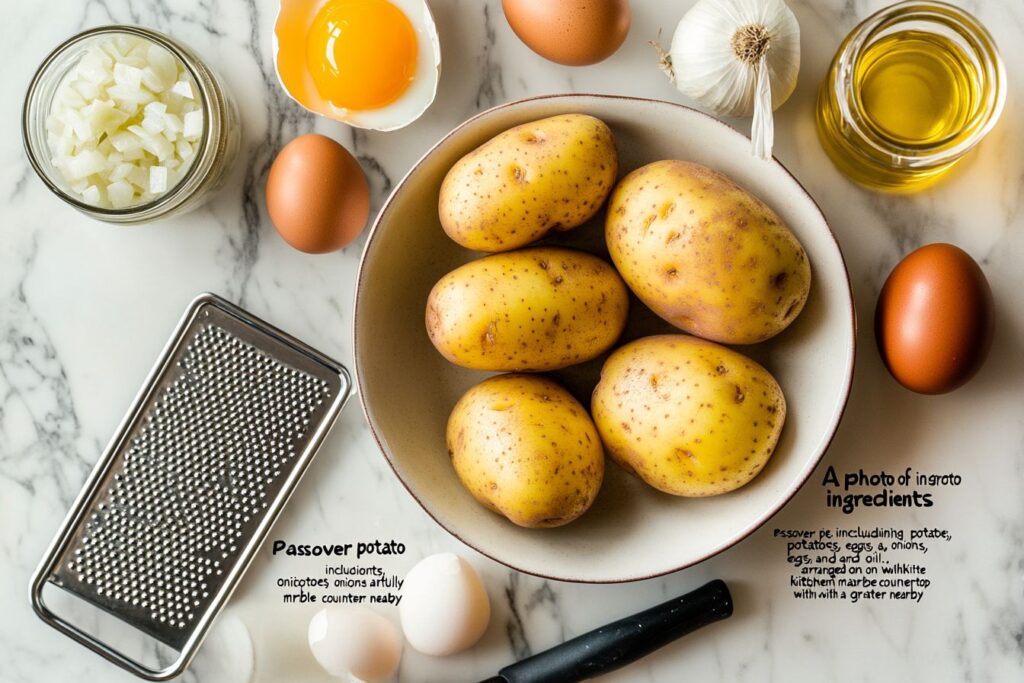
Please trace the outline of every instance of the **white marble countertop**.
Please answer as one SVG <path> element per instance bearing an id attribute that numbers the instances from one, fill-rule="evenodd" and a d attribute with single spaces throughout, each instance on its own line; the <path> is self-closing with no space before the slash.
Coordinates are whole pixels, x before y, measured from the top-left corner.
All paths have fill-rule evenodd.
<path id="1" fill-rule="evenodd" d="M 468 681 L 486 677 L 508 662 L 722 576 L 733 587 L 737 614 L 606 678 L 612 681 L 1010 681 L 1024 677 L 1024 319 L 1024 124 L 1019 105 L 1024 81 L 1024 4 L 964 2 L 994 33 L 1008 67 L 1011 97 L 999 127 L 951 177 L 933 190 L 911 197 L 882 196 L 853 186 L 830 165 L 814 136 L 813 105 L 817 86 L 841 37 L 885 0 L 791 0 L 802 29 L 803 64 L 797 91 L 776 115 L 776 153 L 818 200 L 845 252 L 859 309 L 860 347 L 854 389 L 845 419 L 817 474 L 771 522 L 738 546 L 689 570 L 637 584 L 598 586 L 559 584 L 515 573 L 472 552 L 434 524 L 392 476 L 355 404 L 345 411 L 274 532 L 275 538 L 354 540 L 394 537 L 409 549 L 384 565 L 401 574 L 422 556 L 447 549 L 465 554 L 482 572 L 494 604 L 494 621 L 481 643 L 467 654 L 436 660 L 407 651 L 398 677 L 402 681 Z M 550 65 L 524 47 L 506 26 L 498 0 L 431 0 L 443 42 L 444 68 L 438 99 L 422 119 L 398 133 L 366 133 L 313 117 L 288 100 L 276 84 L 270 53 L 276 0 L 58 0 L 7 4 L 0 31 L 6 49 L 0 119 L 8 133 L 0 146 L 0 682 L 129 681 L 128 676 L 39 622 L 25 599 L 31 573 L 185 305 L 201 290 L 216 291 L 350 364 L 353 283 L 363 240 L 336 254 L 315 258 L 290 250 L 265 217 L 263 185 L 274 152 L 297 134 L 315 130 L 334 137 L 356 154 L 370 177 L 375 209 L 415 159 L 458 122 L 492 105 L 530 95 L 568 91 L 618 93 L 682 101 L 659 72 L 647 40 L 672 27 L 689 2 L 635 1 L 632 32 L 622 50 L 600 66 L 574 69 Z M 221 73 L 240 103 L 244 127 L 244 152 L 226 188 L 206 208 L 180 218 L 130 230 L 91 222 L 52 197 L 33 174 L 22 151 L 19 126 L 22 93 L 40 59 L 62 39 L 86 27 L 112 22 L 141 24 L 169 32 L 195 48 Z M 975 381 L 950 396 L 924 397 L 904 391 L 887 375 L 874 348 L 871 317 L 880 283 L 903 253 L 933 240 L 954 242 L 980 261 L 996 295 L 998 328 L 990 360 Z M 783 543 L 771 536 L 773 527 L 878 526 L 948 528 L 954 541 L 935 547 L 926 560 L 933 585 L 920 602 L 803 602 L 793 597 Z M 256 649 L 256 682 L 323 682 L 303 642 L 311 608 L 280 604 L 276 578 L 301 573 L 308 565 L 272 559 L 265 547 L 227 610 L 248 625 Z M 865 510 L 849 516 L 825 507 L 819 480 L 826 467 L 955 472 L 965 480 L 926 510 Z M 184 679 L 212 683 L 228 680 L 205 667 Z"/>

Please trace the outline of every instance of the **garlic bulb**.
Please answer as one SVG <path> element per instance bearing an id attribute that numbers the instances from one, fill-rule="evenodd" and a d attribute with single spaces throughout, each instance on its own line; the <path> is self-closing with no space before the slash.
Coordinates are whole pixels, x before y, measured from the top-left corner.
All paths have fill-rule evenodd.
<path id="1" fill-rule="evenodd" d="M 668 54 L 659 47 L 663 68 L 681 92 L 720 115 L 735 116 L 753 116 L 751 134 L 754 155 L 769 160 L 774 139 L 772 111 L 787 100 L 795 88 L 800 62 L 800 35 L 798 21 L 783 0 L 699 0 L 677 25 Z"/>

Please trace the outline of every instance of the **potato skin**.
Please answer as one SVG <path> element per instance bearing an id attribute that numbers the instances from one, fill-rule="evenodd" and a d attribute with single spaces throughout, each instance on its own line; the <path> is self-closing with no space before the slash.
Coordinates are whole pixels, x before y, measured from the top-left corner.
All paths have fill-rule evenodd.
<path id="1" fill-rule="evenodd" d="M 489 371 L 544 371 L 558 369 L 595 358 L 613 345 L 622 332 L 628 311 L 628 290 L 612 266 L 599 258 L 583 252 L 563 248 L 537 247 L 487 257 L 465 264 L 441 278 L 429 294 L 426 310 L 427 332 L 436 349 L 451 362 L 466 368 Z"/>
<path id="2" fill-rule="evenodd" d="M 536 241 L 551 231 L 567 231 L 584 223 L 598 211 L 614 185 L 618 165 L 612 132 L 605 123 L 593 117 L 580 114 L 564 114 L 517 126 L 498 135 L 460 159 L 448 172 L 442 183 L 439 200 L 439 215 L 442 227 L 452 240 L 469 249 L 494 253 L 515 249 Z"/>
<path id="3" fill-rule="evenodd" d="M 685 335 L 662 335 L 643 338 L 620 348 L 607 359 L 592 398 L 592 415 L 608 454 L 623 467 L 657 489 L 677 496 L 700 497 L 721 494 L 743 486 L 759 473 L 772 454 L 785 421 L 786 405 L 781 388 L 766 369 L 743 355 L 709 341 Z"/>
<path id="4" fill-rule="evenodd" d="M 785 224 L 767 205 L 717 171 L 690 162 L 668 160 L 652 163 L 629 174 L 616 186 L 609 203 L 606 225 L 606 238 L 611 258 L 628 285 L 645 304 L 666 321 L 687 332 L 722 343 L 751 345 L 777 335 L 797 317 L 807 300 L 811 277 L 810 265 L 804 249 Z"/>
<path id="5" fill-rule="evenodd" d="M 575 520 L 591 506 L 600 488 L 604 473 L 604 454 L 597 430 L 583 406 L 564 389 L 552 380 L 536 375 L 508 374 L 490 378 L 471 388 L 458 402 L 452 412 L 447 425 L 447 447 L 455 470 L 461 482 L 478 502 L 522 527 L 541 528 L 561 526 Z"/>

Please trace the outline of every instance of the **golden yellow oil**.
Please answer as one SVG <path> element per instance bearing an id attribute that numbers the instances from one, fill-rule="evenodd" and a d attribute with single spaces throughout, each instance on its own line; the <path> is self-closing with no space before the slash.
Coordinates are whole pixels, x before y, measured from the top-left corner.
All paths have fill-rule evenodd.
<path id="1" fill-rule="evenodd" d="M 855 67 L 854 85 L 867 121 L 878 134 L 903 145 L 930 147 L 944 142 L 957 135 L 974 114 L 978 101 L 976 72 L 967 55 L 954 43 L 944 36 L 911 30 L 906 30 L 886 36 L 869 46 Z"/>
<path id="2" fill-rule="evenodd" d="M 864 48 L 852 67 L 852 109 L 857 111 L 871 142 L 850 133 L 848 122 L 844 120 L 834 90 L 835 66 L 823 85 L 819 98 L 817 115 L 820 138 L 827 152 L 839 168 L 853 179 L 867 186 L 892 191 L 916 190 L 937 179 L 951 168 L 956 159 L 937 165 L 917 165 L 907 160 L 917 154 L 927 154 L 930 150 L 955 146 L 960 138 L 969 135 L 968 124 L 976 114 L 982 100 L 977 67 L 961 47 L 945 35 L 908 29 L 884 36 Z"/>

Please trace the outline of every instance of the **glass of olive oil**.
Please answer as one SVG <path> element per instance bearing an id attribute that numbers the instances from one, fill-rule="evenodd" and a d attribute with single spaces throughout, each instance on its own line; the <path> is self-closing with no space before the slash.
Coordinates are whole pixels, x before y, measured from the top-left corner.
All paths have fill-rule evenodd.
<path id="1" fill-rule="evenodd" d="M 1006 73 L 992 37 L 975 18 L 963 10 L 942 2 L 910 0 L 881 10 L 857 26 L 842 42 L 820 89 L 817 107 L 817 128 L 822 145 L 836 166 L 852 179 L 867 187 L 894 192 L 909 192 L 924 188 L 940 178 L 983 138 L 995 124 L 1005 104 Z"/>

